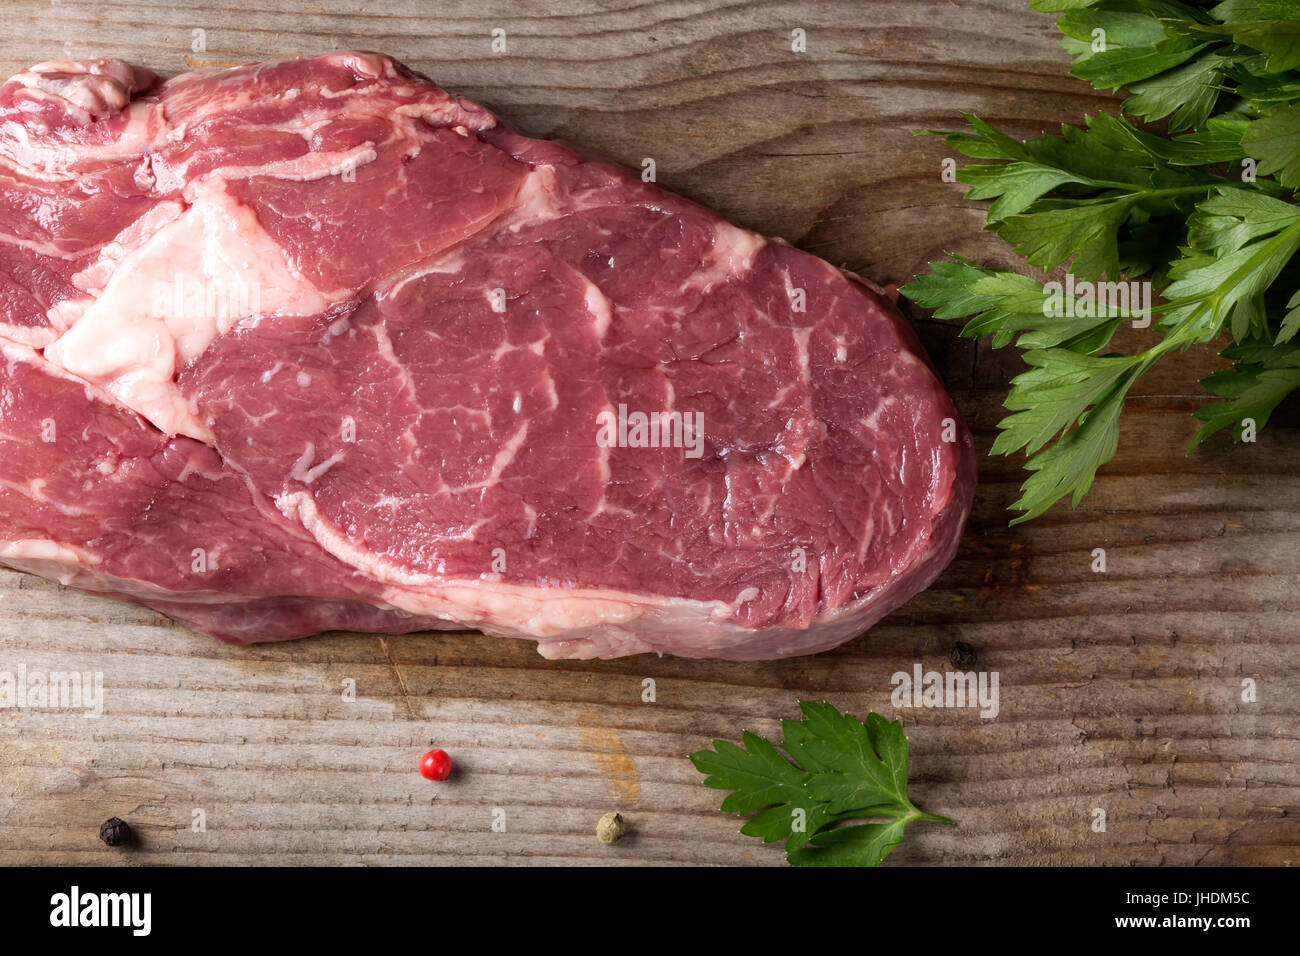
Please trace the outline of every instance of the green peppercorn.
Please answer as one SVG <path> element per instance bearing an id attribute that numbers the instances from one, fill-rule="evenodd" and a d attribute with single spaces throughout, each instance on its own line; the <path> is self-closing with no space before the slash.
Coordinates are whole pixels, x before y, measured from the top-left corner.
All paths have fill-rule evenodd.
<path id="1" fill-rule="evenodd" d="M 607 845 L 612 845 L 618 842 L 626 832 L 626 825 L 620 814 L 616 812 L 604 814 L 599 820 L 596 832 L 600 843 Z"/>

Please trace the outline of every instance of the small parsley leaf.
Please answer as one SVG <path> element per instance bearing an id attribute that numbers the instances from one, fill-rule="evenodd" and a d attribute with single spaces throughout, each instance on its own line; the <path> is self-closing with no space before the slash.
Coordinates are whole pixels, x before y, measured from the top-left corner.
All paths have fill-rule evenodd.
<path id="1" fill-rule="evenodd" d="M 1068 495 L 1074 507 L 1091 487 L 1098 468 L 1115 456 L 1118 444 L 1118 422 L 1120 409 L 1132 377 L 1114 384 L 1103 398 L 1081 417 L 1081 424 L 1052 445 L 1029 459 L 1024 467 L 1033 473 L 1022 485 L 1022 496 L 1010 507 L 1023 513 L 1012 520 L 1013 526 L 1039 516 L 1058 500 Z"/>
<path id="2" fill-rule="evenodd" d="M 1225 428 L 1231 427 L 1234 441 L 1240 441 L 1248 420 L 1256 430 L 1262 429 L 1275 409 L 1282 400 L 1300 388 L 1300 347 L 1277 348 L 1269 343 L 1256 343 L 1252 345 L 1225 350 L 1225 356 L 1239 358 L 1231 370 L 1218 371 L 1201 380 L 1207 391 L 1228 401 L 1196 409 L 1195 417 L 1206 423 L 1196 433 L 1188 449 L 1189 453 L 1209 436 Z"/>
<path id="3" fill-rule="evenodd" d="M 742 746 L 716 739 L 711 748 L 695 752 L 688 758 L 705 777 L 705 786 L 732 791 L 721 803 L 721 810 L 749 817 L 740 832 L 769 842 L 785 841 L 788 862 L 801 866 L 875 866 L 902 841 L 906 824 L 921 820 L 950 824 L 950 820 L 920 811 L 907 797 L 908 744 L 900 723 L 869 712 L 865 723 L 829 704 L 801 700 L 802 719 L 782 721 L 784 755 L 772 742 L 748 731 L 742 732 Z M 853 820 L 885 821 L 839 826 Z"/>
<path id="4" fill-rule="evenodd" d="M 1289 188 L 1300 187 L 1300 104 L 1294 104 L 1276 109 L 1250 124 L 1243 135 L 1243 148 L 1258 161 L 1258 173 L 1263 176 L 1277 173 L 1283 186 Z"/>

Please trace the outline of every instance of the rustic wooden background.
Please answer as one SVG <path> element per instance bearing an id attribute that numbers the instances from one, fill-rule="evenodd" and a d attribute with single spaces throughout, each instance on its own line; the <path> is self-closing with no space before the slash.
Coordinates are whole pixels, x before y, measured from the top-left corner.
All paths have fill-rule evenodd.
<path id="1" fill-rule="evenodd" d="M 1197 377 L 1215 366 L 1211 352 L 1173 358 L 1141 382 L 1125 416 L 1121 453 L 1083 505 L 1009 531 L 1006 510 L 1021 477 L 1018 462 L 984 460 L 974 518 L 959 556 L 939 583 L 856 642 L 814 658 L 748 665 L 646 658 L 548 664 L 527 645 L 464 634 L 394 638 L 338 634 L 282 645 L 233 649 L 193 634 L 152 613 L 58 589 L 32 577 L 0 571 L 0 669 L 103 671 L 108 711 L 99 720 L 55 712 L 0 711 L 0 863 L 461 863 L 780 864 L 782 852 L 740 836 L 684 756 L 713 737 L 772 731 L 800 697 L 825 698 L 848 710 L 890 712 L 890 675 L 916 663 L 943 670 L 953 641 L 967 641 L 1001 678 L 1001 715 L 985 722 L 973 711 L 905 710 L 919 804 L 960 821 L 956 828 L 919 827 L 889 863 L 1282 864 L 1297 860 L 1300 555 L 1300 437 L 1292 415 L 1247 446 L 1218 440 L 1186 459 Z M 908 131 L 952 124 L 960 107 L 1028 135 L 1114 104 L 1070 77 L 1051 22 L 1019 0 L 895 0 L 891 2 L 390 1 L 356 14 L 350 0 L 324 0 L 318 5 L 235 0 L 200 10 L 154 2 L 9 2 L 0 9 L 0 69 L 7 75 L 38 59 L 114 54 L 163 72 L 356 47 L 385 51 L 493 108 L 527 131 L 570 139 L 632 163 L 655 156 L 661 181 L 736 219 L 883 282 L 901 282 L 946 250 L 1005 265 L 1014 262 L 956 186 L 939 182 L 943 143 Z M 1016 359 L 959 341 L 949 325 L 917 319 L 985 451 Z M 96 827 L 113 814 L 129 819 L 143 838 L 129 853 L 102 846 Z M 441 786 L 421 779 L 415 761 L 432 744 L 449 750 L 458 771 Z M 595 821 L 607 809 L 623 810 L 634 831 L 614 849 L 595 842 Z M 507 30 L 507 54 L 489 53 L 491 28 Z M 807 30 L 808 53 L 790 52 L 791 29 Z M 1095 547 L 1107 549 L 1107 573 L 1089 570 Z M 1241 701 L 1242 679 L 1258 682 L 1258 702 Z M 657 702 L 640 701 L 645 677 L 657 681 Z M 1094 807 L 1107 810 L 1106 832 L 1091 829 Z M 505 810 L 506 832 L 492 832 L 493 808 Z M 342 701 L 344 680 L 356 680 L 357 702 Z M 206 813 L 206 833 L 191 828 L 193 810 Z"/>

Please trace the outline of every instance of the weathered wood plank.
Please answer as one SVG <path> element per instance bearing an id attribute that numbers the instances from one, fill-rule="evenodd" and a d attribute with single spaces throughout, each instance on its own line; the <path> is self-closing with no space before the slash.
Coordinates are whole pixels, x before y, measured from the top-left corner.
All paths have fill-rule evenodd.
<path id="1" fill-rule="evenodd" d="M 194 635 L 150 612 L 76 594 L 26 576 L 0 571 L 0 669 L 102 671 L 105 714 L 0 710 L 0 863 L 272 863 L 372 864 L 779 863 L 781 852 L 741 837 L 683 755 L 742 726 L 769 733 L 803 696 L 891 714 L 891 675 L 914 665 L 943 670 L 953 641 L 967 641 L 1000 677 L 1001 712 L 990 721 L 969 710 L 900 710 L 912 740 L 915 796 L 926 808 L 958 819 L 958 828 L 919 828 L 892 860 L 902 863 L 1294 863 L 1297 858 L 1300 560 L 1300 437 L 1291 418 L 1246 447 L 1217 441 L 1185 459 L 1198 376 L 1217 366 L 1210 350 L 1170 359 L 1141 382 L 1126 418 L 1121 452 L 1082 507 L 1009 530 L 1005 509 L 1022 477 L 1017 461 L 984 459 L 975 516 L 959 556 L 939 583 L 854 643 L 817 658 L 747 665 L 646 658 L 605 662 L 543 662 L 529 645 L 462 634 L 388 638 L 338 634 L 282 645 L 232 649 Z M 25 2 L 0 8 L 0 72 L 45 58 L 114 54 L 165 72 L 358 46 L 392 53 L 446 86 L 485 102 L 527 132 L 559 136 L 633 164 L 654 155 L 662 182 L 756 228 L 885 282 L 900 282 L 947 250 L 1009 266 L 1015 258 L 982 228 L 983 215 L 936 175 L 945 146 L 910 130 L 953 125 L 955 109 L 973 110 L 1026 136 L 1106 107 L 1109 99 L 1068 78 L 1050 21 L 1013 0 L 874 2 L 393 2 L 360 14 L 342 0 L 300 5 L 240 0 L 200 11 L 148 2 Z M 919 326 L 986 451 L 1016 359 L 958 339 L 951 325 L 923 320 Z M 112 814 L 135 823 L 143 844 L 127 854 L 102 847 L 95 829 Z M 421 779 L 414 762 L 433 743 L 452 752 L 458 771 L 442 786 Z M 595 819 L 617 807 L 634 833 L 614 849 L 596 844 Z M 508 53 L 489 53 L 491 28 L 507 29 Z M 808 53 L 791 53 L 789 30 L 807 30 Z M 1258 703 L 1241 702 L 1242 679 L 1259 681 Z M 1107 832 L 1090 830 L 1094 807 L 1108 811 Z M 1106 574 L 1089 569 L 1096 547 L 1107 549 Z M 643 679 L 656 680 L 656 702 L 641 702 Z M 206 812 L 207 832 L 190 829 L 194 809 Z M 505 810 L 506 832 L 492 832 L 493 809 Z M 342 700 L 343 680 L 356 681 L 357 701 Z M 1120 346 L 1139 346 L 1145 333 L 1128 331 Z"/>

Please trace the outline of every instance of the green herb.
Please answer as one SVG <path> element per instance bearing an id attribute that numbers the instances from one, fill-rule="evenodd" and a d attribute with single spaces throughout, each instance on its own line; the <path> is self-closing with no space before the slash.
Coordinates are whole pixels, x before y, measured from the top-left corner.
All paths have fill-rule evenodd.
<path id="1" fill-rule="evenodd" d="M 1032 266 L 1048 271 L 1067 264 L 1071 279 L 1090 287 L 1074 294 L 1014 272 L 984 268 L 959 257 L 935 263 L 901 292 L 944 319 L 966 319 L 962 335 L 991 338 L 992 347 L 1018 346 L 1029 369 L 1014 379 L 993 453 L 1029 455 L 1014 523 L 1030 520 L 1067 495 L 1075 506 L 1118 447 L 1121 408 L 1133 383 L 1159 359 L 1194 345 L 1230 339 L 1221 352 L 1235 367 L 1202 380 L 1209 394 L 1227 400 L 1195 411 L 1202 425 L 1187 451 L 1223 428 L 1240 440 L 1247 429 L 1261 429 L 1281 400 L 1300 387 L 1300 352 L 1291 344 L 1300 328 L 1300 74 L 1300 2 L 1296 0 L 1232 0 L 1215 4 L 1154 0 L 1034 0 L 1034 9 L 1059 12 L 1063 46 L 1076 58 L 1072 73 L 1101 89 L 1128 88 L 1121 112 L 1150 122 L 1165 120 L 1169 136 L 1143 130 L 1124 116 L 1100 115 L 1022 143 L 968 113 L 965 130 L 920 132 L 944 137 L 950 148 L 979 161 L 957 171 L 969 199 L 990 201 L 987 224 Z M 1152 345 L 1131 355 L 1105 351 L 1125 320 L 1144 328 L 1153 315 Z M 1135 304 L 1131 282 L 1144 276 L 1152 287 L 1150 310 Z"/>
<path id="2" fill-rule="evenodd" d="M 734 791 L 722 801 L 721 810 L 751 817 L 740 830 L 743 834 L 760 838 L 766 843 L 784 841 L 788 861 L 799 866 L 875 866 L 902 841 L 907 823 L 923 820 L 951 825 L 953 821 L 920 811 L 907 797 L 908 744 L 900 723 L 869 712 L 865 724 L 829 704 L 800 701 L 803 720 L 782 720 L 783 752 L 767 739 L 744 730 L 741 745 L 715 739 L 712 747 L 689 755 L 694 766 L 706 775 L 705 786 Z M 880 821 L 840 826 L 855 819 Z"/>

